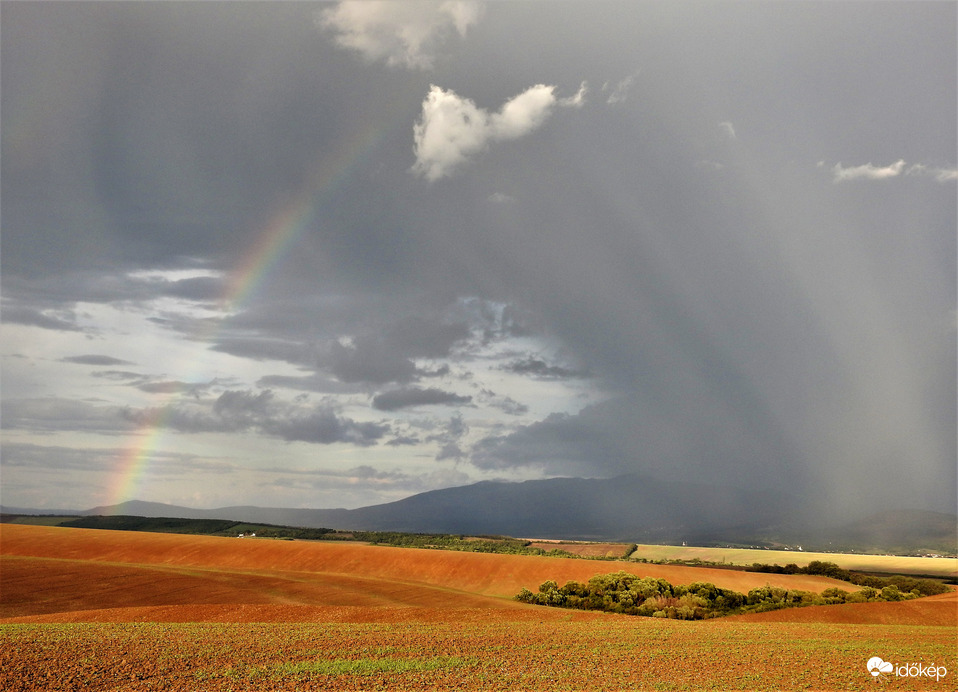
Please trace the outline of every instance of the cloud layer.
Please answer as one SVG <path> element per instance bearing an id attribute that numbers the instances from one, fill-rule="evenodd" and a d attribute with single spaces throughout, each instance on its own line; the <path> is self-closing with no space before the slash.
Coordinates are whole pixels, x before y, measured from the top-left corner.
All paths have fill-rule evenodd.
<path id="1" fill-rule="evenodd" d="M 954 55 L 958 10 L 953 3 L 704 3 L 690 14 L 675 3 L 345 2 L 311 6 L 294 3 L 6 3 L 3 8 L 2 307 L 2 500 L 14 505 L 90 507 L 128 498 L 108 496 L 134 456 L 144 471 L 129 496 L 186 505 L 355 506 L 396 500 L 412 492 L 478 481 L 642 473 L 658 477 L 786 491 L 858 516 L 896 506 L 953 510 L 956 467 L 956 166 L 958 104 Z"/>

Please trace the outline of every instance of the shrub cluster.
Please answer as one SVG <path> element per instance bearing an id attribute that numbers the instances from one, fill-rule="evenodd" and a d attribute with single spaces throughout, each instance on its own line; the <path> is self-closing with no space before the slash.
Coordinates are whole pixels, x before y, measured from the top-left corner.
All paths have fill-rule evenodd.
<path id="1" fill-rule="evenodd" d="M 821 594 L 766 585 L 743 594 L 703 582 L 686 585 L 674 585 L 664 579 L 638 576 L 621 571 L 615 573 L 595 576 L 586 584 L 570 581 L 561 587 L 551 580 L 542 583 L 536 593 L 524 588 L 515 598 L 523 603 L 588 610 L 597 610 L 632 615 L 689 620 L 696 620 L 750 612 L 760 612 L 790 607 L 873 601 L 896 601 L 919 597 L 915 592 L 902 592 L 893 584 L 879 590 L 868 586 L 853 594 L 837 588 L 828 589 Z"/>

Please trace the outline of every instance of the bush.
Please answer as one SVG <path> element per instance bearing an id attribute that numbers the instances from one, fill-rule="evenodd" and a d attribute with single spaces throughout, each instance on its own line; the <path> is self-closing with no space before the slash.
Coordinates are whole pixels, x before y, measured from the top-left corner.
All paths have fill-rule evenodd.
<path id="1" fill-rule="evenodd" d="M 570 581 L 560 588 L 554 580 L 544 581 L 535 593 L 524 587 L 515 598 L 521 602 L 540 605 L 602 611 L 639 616 L 689 620 L 697 620 L 747 612 L 762 612 L 781 608 L 877 601 L 898 601 L 916 597 L 915 592 L 903 592 L 895 585 L 886 585 L 879 590 L 868 585 L 853 594 L 833 587 L 818 593 L 767 585 L 743 594 L 718 587 L 711 583 L 699 582 L 687 585 L 674 585 L 663 579 L 641 577 L 621 571 L 615 573 L 595 576 L 586 584 Z"/>

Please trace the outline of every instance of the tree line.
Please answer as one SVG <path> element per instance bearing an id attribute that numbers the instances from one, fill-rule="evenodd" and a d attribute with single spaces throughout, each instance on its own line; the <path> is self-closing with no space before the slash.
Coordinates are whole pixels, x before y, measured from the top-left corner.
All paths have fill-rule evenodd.
<path id="1" fill-rule="evenodd" d="M 944 583 L 931 579 L 897 575 L 884 577 L 849 571 L 832 562 L 810 561 L 804 568 L 792 563 L 784 566 L 754 563 L 748 571 L 784 574 L 804 574 L 824 576 L 851 583 L 855 585 L 880 590 L 893 585 L 902 593 L 916 591 L 921 597 L 945 593 L 948 589 Z"/>
<path id="2" fill-rule="evenodd" d="M 817 594 L 813 592 L 767 585 L 751 590 L 746 594 L 718 587 L 711 583 L 699 582 L 686 585 L 673 585 L 665 579 L 639 576 L 622 571 L 613 573 L 595 576 L 586 583 L 570 581 L 561 587 L 553 580 L 544 581 L 535 593 L 523 587 L 515 599 L 521 602 L 539 605 L 586 610 L 594 610 L 631 615 L 686 620 L 698 620 L 744 613 L 769 611 L 783 608 L 846 603 L 907 600 L 920 597 L 919 591 L 902 592 L 896 585 L 888 585 L 880 589 L 867 586 L 853 593 L 834 587 Z"/>

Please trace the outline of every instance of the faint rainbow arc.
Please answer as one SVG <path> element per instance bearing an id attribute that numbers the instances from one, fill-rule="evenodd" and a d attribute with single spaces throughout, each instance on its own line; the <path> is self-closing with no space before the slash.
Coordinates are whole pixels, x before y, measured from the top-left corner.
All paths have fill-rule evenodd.
<path id="1" fill-rule="evenodd" d="M 355 170 L 395 128 L 381 128 L 370 122 L 353 136 L 344 138 L 341 145 L 329 156 L 324 158 L 295 195 L 274 212 L 241 259 L 227 275 L 219 302 L 222 309 L 236 311 L 250 301 L 303 235 L 320 208 L 329 201 Z M 136 498 L 168 425 L 176 395 L 172 395 L 164 404 L 149 410 L 121 455 L 113 483 L 108 490 L 108 506 Z M 204 347 L 217 334 L 214 326 L 208 334 L 199 335 L 195 340 Z"/>

